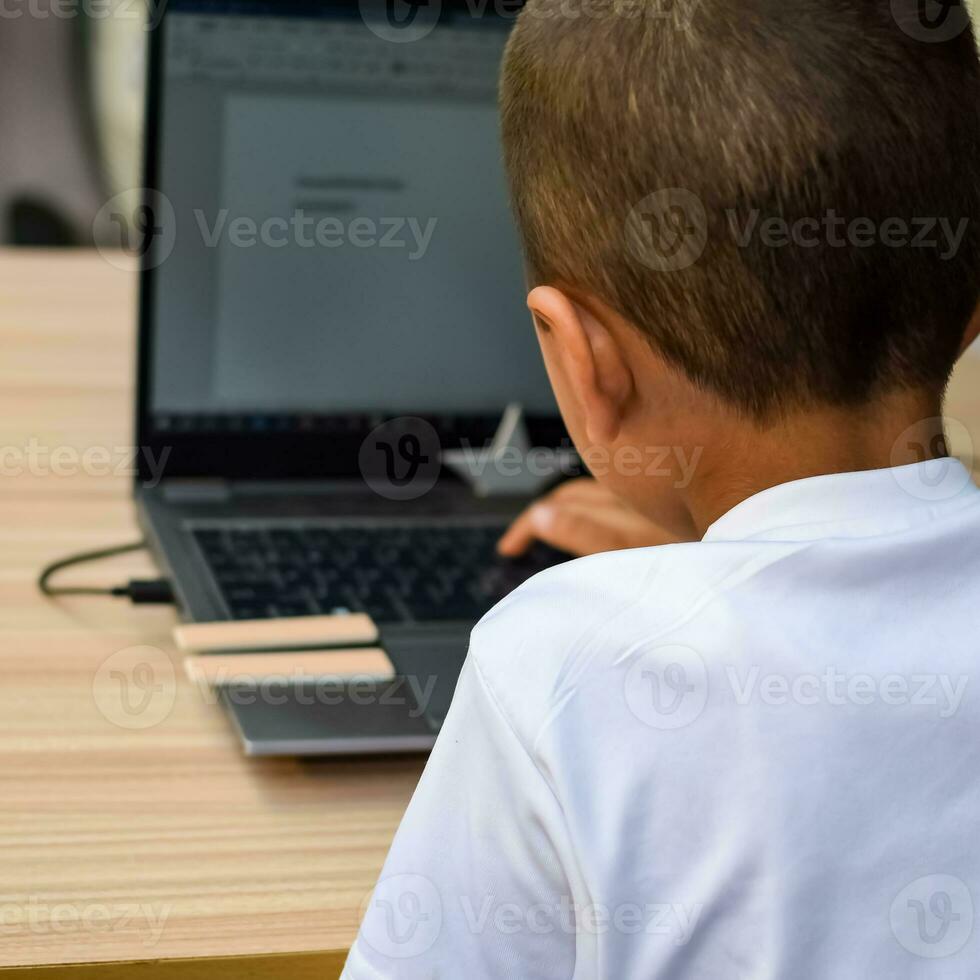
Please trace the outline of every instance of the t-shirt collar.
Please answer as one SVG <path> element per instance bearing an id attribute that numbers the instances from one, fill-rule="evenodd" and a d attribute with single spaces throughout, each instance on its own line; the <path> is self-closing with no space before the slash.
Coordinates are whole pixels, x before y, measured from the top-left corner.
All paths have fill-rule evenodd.
<path id="1" fill-rule="evenodd" d="M 898 467 L 821 475 L 781 484 L 757 493 L 738 504 L 714 522 L 706 531 L 703 541 L 768 540 L 798 541 L 830 537 L 861 537 L 905 530 L 980 501 L 980 490 L 973 484 L 969 471 L 957 458 L 943 458 Z"/>

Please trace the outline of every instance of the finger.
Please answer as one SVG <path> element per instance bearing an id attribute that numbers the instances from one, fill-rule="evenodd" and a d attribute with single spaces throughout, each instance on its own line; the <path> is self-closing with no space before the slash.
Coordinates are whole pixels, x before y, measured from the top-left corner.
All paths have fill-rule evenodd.
<path id="1" fill-rule="evenodd" d="M 537 539 L 543 540 L 537 526 L 543 526 L 549 522 L 548 512 L 539 510 L 544 507 L 557 507 L 561 509 L 573 505 L 586 505 L 592 508 L 604 508 L 608 506 L 622 506 L 616 497 L 590 477 L 584 477 L 567 481 L 521 513 L 498 541 L 497 549 L 500 554 L 511 557 L 522 555 Z"/>
<path id="2" fill-rule="evenodd" d="M 500 554 L 513 557 L 521 555 L 529 548 L 536 538 L 532 513 L 535 507 L 579 499 L 587 499 L 594 494 L 597 483 L 592 478 L 584 477 L 564 482 L 533 504 L 528 507 L 516 518 L 498 541 L 497 548 Z"/>
<path id="3" fill-rule="evenodd" d="M 542 503 L 532 508 L 528 515 L 529 529 L 535 538 L 550 546 L 577 556 L 583 556 L 628 547 L 628 538 L 624 532 L 630 527 L 631 515 L 625 515 L 616 507 L 598 507 L 576 503 L 565 503 L 561 505 Z"/>
<path id="4" fill-rule="evenodd" d="M 543 501 L 531 506 L 521 513 L 504 533 L 497 543 L 497 549 L 500 554 L 510 557 L 515 557 L 524 553 L 531 545 L 536 537 L 533 528 L 533 519 L 530 512 L 536 507 L 547 506 Z"/>
<path id="5" fill-rule="evenodd" d="M 637 519 L 631 515 L 624 515 L 618 507 L 597 507 L 590 505 L 554 502 L 546 499 L 530 507 L 508 531 L 498 546 L 502 554 L 513 556 L 521 554 L 536 540 L 577 556 L 582 556 L 629 546 L 628 532 Z"/>
<path id="6" fill-rule="evenodd" d="M 548 500 L 552 499 L 564 501 L 593 499 L 608 496 L 609 492 L 592 477 L 580 477 L 563 482 L 551 491 L 544 499 Z"/>

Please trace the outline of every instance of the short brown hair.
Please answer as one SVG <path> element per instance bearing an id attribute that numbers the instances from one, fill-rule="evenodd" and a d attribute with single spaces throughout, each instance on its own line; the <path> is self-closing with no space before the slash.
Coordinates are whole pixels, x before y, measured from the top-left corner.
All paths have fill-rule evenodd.
<path id="1" fill-rule="evenodd" d="M 896 0 L 671 0 L 540 0 L 528 0 L 509 39 L 501 86 L 502 133 L 514 207 L 533 279 L 595 295 L 645 332 L 656 349 L 698 383 L 756 418 L 808 404 L 859 404 L 888 390 L 945 386 L 978 294 L 980 183 L 980 71 L 968 22 L 954 37 L 931 41 L 895 16 Z M 654 224 L 672 219 L 692 200 L 704 227 L 697 262 L 644 261 L 642 208 L 652 200 Z M 829 214 L 864 221 L 862 242 L 814 239 L 811 229 Z M 912 243 L 930 217 L 964 230 L 955 250 Z M 756 231 L 774 216 L 793 231 L 788 246 L 738 234 L 756 220 Z M 907 225 L 906 243 L 897 246 L 896 221 Z"/>

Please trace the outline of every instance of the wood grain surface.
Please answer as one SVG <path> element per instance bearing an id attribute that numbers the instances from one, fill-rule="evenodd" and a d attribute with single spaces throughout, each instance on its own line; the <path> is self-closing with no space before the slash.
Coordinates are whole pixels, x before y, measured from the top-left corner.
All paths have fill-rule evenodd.
<path id="1" fill-rule="evenodd" d="M 420 758 L 343 761 L 248 760 L 241 755 L 224 717 L 206 692 L 188 682 L 170 638 L 175 613 L 104 598 L 42 599 L 33 585 L 39 567 L 61 555 L 137 539 L 130 496 L 136 276 L 123 257 L 86 252 L 0 252 L 0 967 L 133 961 L 104 974 L 129 977 L 200 976 L 192 958 L 298 952 L 312 955 L 286 961 L 258 957 L 223 975 L 216 965 L 210 976 L 334 976 L 356 931 L 358 917 L 421 770 Z M 948 403 L 954 451 L 972 464 L 974 444 L 980 445 L 980 358 L 969 353 L 954 378 Z M 74 583 L 111 584 L 153 569 L 138 555 L 77 569 L 65 577 Z M 159 972 L 169 963 L 184 972 Z"/>
<path id="2" fill-rule="evenodd" d="M 0 966 L 125 961 L 177 961 L 193 957 L 320 951 L 319 958 L 295 960 L 297 973 L 277 964 L 278 977 L 303 976 L 310 963 L 339 965 L 355 934 L 361 903 L 370 890 L 423 765 L 421 758 L 347 761 L 247 760 L 212 697 L 188 680 L 169 636 L 177 618 L 171 608 L 137 607 L 108 597 L 44 600 L 34 588 L 35 575 L 44 563 L 70 553 L 138 539 L 129 492 L 135 324 L 135 275 L 122 257 L 86 252 L 0 252 Z M 135 555 L 65 572 L 65 583 L 112 584 L 153 571 L 145 556 Z"/>

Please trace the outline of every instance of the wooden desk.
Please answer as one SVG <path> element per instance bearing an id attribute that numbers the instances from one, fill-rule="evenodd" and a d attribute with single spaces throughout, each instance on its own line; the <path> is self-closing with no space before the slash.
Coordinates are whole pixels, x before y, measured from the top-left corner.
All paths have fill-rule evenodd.
<path id="1" fill-rule="evenodd" d="M 336 976 L 356 930 L 359 904 L 369 891 L 422 766 L 419 760 L 340 762 L 250 761 L 242 757 L 221 712 L 185 681 L 169 639 L 174 613 L 101 598 L 46 602 L 35 592 L 34 579 L 41 564 L 68 553 L 137 538 L 125 470 L 131 416 L 136 279 L 92 253 L 0 253 L 0 691 L 0 966 L 127 961 L 160 961 L 69 971 L 73 978 L 249 977 L 255 980 Z M 119 686 L 100 669 L 108 657 L 136 645 L 149 646 L 156 665 L 174 665 L 173 708 L 162 722 L 143 731 L 120 728 Z M 980 358 L 972 357 L 958 374 L 951 391 L 949 412 L 963 423 L 954 450 L 972 458 L 970 439 L 980 447 Z M 77 569 L 73 581 L 110 584 L 151 569 L 138 557 Z M 221 961 L 184 958 L 308 952 L 323 954 Z M 66 972 L 55 970 L 34 975 L 57 980 Z"/>
<path id="2" fill-rule="evenodd" d="M 342 761 L 246 760 L 220 711 L 187 682 L 169 638 L 174 612 L 106 598 L 41 599 L 32 583 L 41 564 L 68 553 L 137 539 L 127 475 L 134 359 L 135 277 L 91 253 L 0 253 L 0 967 L 137 960 L 169 961 L 97 974 L 131 977 L 251 977 L 336 977 L 356 930 L 360 905 L 379 873 L 388 845 L 421 771 L 421 759 Z M 120 728 L 120 685 L 102 666 L 117 651 L 148 645 L 155 667 L 174 666 L 168 717 L 146 730 Z M 108 585 L 151 570 L 145 556 L 135 556 L 73 570 L 71 581 Z M 321 955 L 239 961 L 226 971 L 179 958 L 311 952 Z M 34 974 L 54 980 L 65 971 Z"/>

